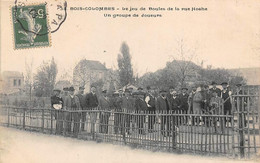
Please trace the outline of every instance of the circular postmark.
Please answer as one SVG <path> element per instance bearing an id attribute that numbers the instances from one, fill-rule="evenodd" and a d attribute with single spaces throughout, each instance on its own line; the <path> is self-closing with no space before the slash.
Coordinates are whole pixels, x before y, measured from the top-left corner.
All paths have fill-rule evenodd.
<path id="1" fill-rule="evenodd" d="M 15 0 L 14 5 L 13 9 L 12 7 L 13 20 L 16 25 L 19 26 L 19 33 L 22 33 L 27 36 L 29 35 L 36 36 L 42 36 L 50 34 L 48 33 L 53 33 L 59 30 L 65 21 L 67 17 L 67 2 L 64 0 L 48 1 L 36 2 L 32 0 Z"/>

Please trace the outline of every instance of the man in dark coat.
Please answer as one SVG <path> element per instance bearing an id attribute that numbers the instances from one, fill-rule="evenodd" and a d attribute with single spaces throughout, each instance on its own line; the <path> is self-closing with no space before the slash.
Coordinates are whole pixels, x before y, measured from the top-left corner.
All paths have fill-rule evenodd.
<path id="1" fill-rule="evenodd" d="M 125 95 L 122 99 L 122 106 L 121 104 L 123 112 L 130 113 L 134 113 L 135 111 L 135 100 L 132 96 L 131 98 L 130 92 L 127 88 L 124 93 L 125 93 Z M 130 133 L 130 123 L 132 122 L 133 125 L 133 116 L 130 114 L 125 114 L 124 121 L 125 119 L 125 125 L 126 131 L 129 135 Z"/>
<path id="2" fill-rule="evenodd" d="M 188 89 L 189 88 L 184 87 L 183 86 L 182 91 L 179 96 L 180 104 L 180 110 L 182 114 L 187 114 L 188 112 L 189 105 L 188 104 L 188 100 L 189 94 L 187 93 Z M 182 116 L 180 120 L 181 120 L 182 124 L 186 124 L 188 121 L 188 117 L 186 116 Z"/>
<path id="3" fill-rule="evenodd" d="M 155 109 L 156 111 L 155 104 L 155 100 L 154 89 L 153 91 L 149 85 L 147 88 L 147 93 L 145 99 L 146 105 L 147 103 L 148 111 L 148 132 L 153 132 L 153 128 L 155 123 Z"/>
<path id="4" fill-rule="evenodd" d="M 62 96 L 61 97 L 64 102 L 65 100 L 65 99 L 68 95 L 68 87 L 64 87 L 63 89 Z"/>
<path id="5" fill-rule="evenodd" d="M 79 91 L 78 94 L 75 95 L 78 97 L 80 104 L 80 110 L 82 110 L 83 112 L 78 114 L 81 114 L 79 115 L 81 120 L 81 131 L 84 131 L 84 128 L 86 120 L 86 112 L 84 112 L 85 109 L 86 111 L 86 102 L 85 98 L 84 91 L 85 88 L 83 87 L 79 87 Z"/>
<path id="6" fill-rule="evenodd" d="M 145 93 L 141 92 L 137 92 L 137 98 L 135 102 L 135 106 L 137 114 L 138 114 L 136 120 L 137 118 L 137 125 L 139 130 L 139 134 L 145 134 L 144 128 L 145 118 L 144 112 L 148 110 L 146 102 L 144 100 Z"/>
<path id="7" fill-rule="evenodd" d="M 216 92 L 218 97 L 222 96 L 221 95 L 221 90 L 215 86 L 217 86 L 217 83 L 213 81 L 211 84 L 212 86 L 211 90 L 210 88 L 211 93 Z"/>
<path id="8" fill-rule="evenodd" d="M 227 85 L 228 87 L 228 83 L 226 82 L 224 82 L 220 85 L 222 85 L 223 89 L 221 92 L 221 98 L 222 98 L 224 102 L 223 101 L 224 109 L 224 115 L 231 115 L 232 106 L 231 101 L 232 97 L 231 99 L 232 92 L 228 89 Z M 229 120 L 230 119 L 226 119 L 225 122 L 227 123 Z"/>
<path id="9" fill-rule="evenodd" d="M 91 133 L 94 133 L 95 131 L 95 125 L 97 118 L 97 112 L 93 111 L 91 113 L 91 110 L 97 110 L 98 104 L 98 98 L 96 94 L 96 87 L 92 86 L 91 88 L 91 92 L 86 95 L 86 106 L 87 110 L 89 110 L 90 121 L 91 125 Z"/>
<path id="10" fill-rule="evenodd" d="M 119 90 L 117 91 L 119 92 L 114 92 L 114 97 L 113 104 L 115 108 L 114 119 L 114 130 L 115 134 L 119 134 L 117 133 L 121 132 L 121 134 L 124 134 L 123 128 L 124 124 L 124 120 L 123 117 L 124 119 L 122 112 L 123 112 L 122 107 L 122 103 L 123 93 L 121 89 Z"/>
<path id="11" fill-rule="evenodd" d="M 65 126 L 66 135 L 67 133 L 68 135 L 71 131 L 71 124 L 73 121 L 73 131 L 74 137 L 77 137 L 79 132 L 80 122 L 80 118 L 78 112 L 72 112 L 75 111 L 79 111 L 80 109 L 80 104 L 79 99 L 78 97 L 74 95 L 75 90 L 74 87 L 70 87 L 69 90 L 69 95 L 65 98 L 64 105 L 64 110 L 69 111 L 73 111 L 71 112 L 65 112 L 66 121 Z"/>
<path id="12" fill-rule="evenodd" d="M 188 101 L 189 106 L 188 113 L 189 114 L 194 114 L 193 105 L 194 99 L 195 93 L 196 95 L 197 88 L 198 87 L 194 86 L 193 85 L 191 93 L 189 94 Z M 191 122 L 193 126 L 195 123 L 195 119 L 193 115 L 191 118 Z"/>
<path id="13" fill-rule="evenodd" d="M 184 114 L 187 114 L 188 108 L 188 100 L 189 94 L 187 93 L 188 89 L 189 88 L 183 87 L 182 90 L 182 92 L 179 96 L 180 104 L 180 108 Z"/>
<path id="14" fill-rule="evenodd" d="M 110 99 L 107 95 L 107 91 L 103 89 L 102 94 L 99 98 L 99 106 L 101 111 L 100 116 L 100 133 L 103 133 L 108 134 L 108 123 L 109 125 L 110 112 L 112 107 L 112 103 Z"/>
<path id="15" fill-rule="evenodd" d="M 60 96 L 60 92 L 62 92 L 58 89 L 54 89 L 53 91 L 54 95 L 52 96 L 51 97 L 51 105 L 53 110 L 54 108 L 54 116 L 56 120 L 56 134 L 61 134 L 63 130 L 63 114 L 61 110 L 63 109 L 63 101 L 61 97 Z"/>
<path id="16" fill-rule="evenodd" d="M 168 114 L 171 108 L 170 107 L 171 105 L 169 99 L 167 97 L 167 92 L 164 90 L 160 90 L 159 94 L 161 94 L 157 97 L 156 102 L 156 106 L 155 104 L 156 108 L 157 114 L 165 114 L 160 117 L 161 121 L 161 132 L 163 136 L 168 136 L 170 131 L 170 120 L 169 115 L 165 115 Z"/>

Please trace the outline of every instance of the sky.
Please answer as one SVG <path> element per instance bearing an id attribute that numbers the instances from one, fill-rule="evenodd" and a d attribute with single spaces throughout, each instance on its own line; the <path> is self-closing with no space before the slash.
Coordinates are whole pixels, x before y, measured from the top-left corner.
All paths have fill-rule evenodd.
<path id="1" fill-rule="evenodd" d="M 228 1 L 220 0 L 197 1 L 187 0 L 181 2 L 176 0 L 170 1 L 165 0 L 159 1 L 145 0 L 141 1 L 133 0 L 110 1 L 106 0 L 99 1 L 89 0 L 85 1 L 79 0 L 75 2 L 68 0 L 68 8 L 72 7 L 101 6 L 112 6 L 117 8 L 128 7 L 134 7 L 138 8 L 143 7 L 173 7 L 184 8 L 191 7 L 202 7 L 207 8 L 207 11 L 163 11 L 153 12 L 148 10 L 144 11 L 131 12 L 127 11 L 102 12 L 92 11 L 72 11 L 68 9 L 67 14 L 67 18 L 58 31 L 50 35 L 52 44 L 51 47 L 15 50 L 14 47 L 13 29 L 10 8 L 13 4 L 13 0 L 1 0 L 1 71 L 16 71 L 25 72 L 25 61 L 30 63 L 33 59 L 33 68 L 35 73 L 39 66 L 43 61 L 47 61 L 54 57 L 58 66 L 58 76 L 62 75 L 66 72 L 70 72 L 80 59 L 96 60 L 106 64 L 107 68 L 117 68 L 117 58 L 122 42 L 126 42 L 129 47 L 135 74 L 143 75 L 146 72 L 153 72 L 164 67 L 167 61 L 171 61 L 172 58 L 177 58 L 176 53 L 177 44 L 178 40 L 184 39 L 186 49 L 196 49 L 196 57 L 194 62 L 198 63 L 203 60 L 205 65 L 211 65 L 216 68 L 229 68 L 260 67 L 259 49 L 260 33 L 260 0 L 252 1 L 232 0 Z M 113 18 L 103 17 L 104 13 L 117 14 L 125 13 L 150 14 L 162 14 L 161 18 Z M 48 5 L 53 1 L 47 0 Z"/>

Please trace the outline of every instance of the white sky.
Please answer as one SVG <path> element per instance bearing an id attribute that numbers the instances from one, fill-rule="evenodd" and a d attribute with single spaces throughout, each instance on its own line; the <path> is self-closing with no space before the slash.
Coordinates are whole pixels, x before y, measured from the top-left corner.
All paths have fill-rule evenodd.
<path id="1" fill-rule="evenodd" d="M 256 57 L 260 52 L 255 50 L 259 44 L 260 25 L 260 0 L 239 1 L 241 0 L 232 0 L 228 2 L 221 0 L 196 1 L 188 0 L 180 2 L 174 1 L 163 2 L 143 0 L 144 1 L 134 1 L 122 0 L 117 2 L 105 0 L 99 2 L 92 0 L 85 1 L 81 0 L 74 2 L 68 0 L 68 7 L 93 6 L 138 7 L 180 7 L 208 7 L 208 12 L 157 12 L 163 14 L 163 18 L 118 18 L 116 19 L 103 17 L 104 12 L 72 11 L 68 10 L 68 16 L 66 21 L 56 33 L 51 34 L 52 42 L 52 47 L 21 50 L 14 50 L 12 28 L 10 7 L 13 3 L 13 0 L 1 0 L 1 71 L 12 70 L 25 72 L 25 60 L 30 61 L 33 57 L 34 63 L 34 68 L 37 68 L 43 60 L 49 60 L 53 55 L 57 62 L 59 70 L 59 76 L 71 69 L 80 59 L 84 58 L 92 60 L 97 60 L 104 64 L 104 61 L 109 69 L 114 65 L 117 66 L 117 55 L 119 52 L 121 44 L 124 40 L 129 45 L 134 69 L 140 75 L 148 71 L 155 71 L 160 68 L 164 67 L 166 62 L 170 59 L 169 55 L 174 55 L 174 49 L 176 46 L 176 40 L 183 37 L 188 48 L 197 48 L 197 55 L 200 60 L 204 60 L 206 65 L 212 65 L 215 67 L 234 68 L 243 67 L 260 67 L 259 57 Z M 124 13 L 115 11 L 114 13 Z"/>

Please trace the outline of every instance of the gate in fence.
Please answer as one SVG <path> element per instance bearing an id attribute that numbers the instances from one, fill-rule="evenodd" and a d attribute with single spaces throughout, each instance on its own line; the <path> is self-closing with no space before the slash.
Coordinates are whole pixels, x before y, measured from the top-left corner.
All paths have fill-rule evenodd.
<path id="1" fill-rule="evenodd" d="M 235 139 L 233 146 L 233 152 L 243 159 L 245 157 L 250 158 L 252 154 L 253 155 L 259 154 L 260 142 L 260 138 L 259 133 L 260 129 L 259 114 L 260 113 L 259 106 L 260 103 L 259 98 L 259 87 L 257 86 L 245 86 L 243 87 L 233 91 L 235 91 L 233 97 L 232 95 L 233 105 L 233 118 L 235 123 L 234 128 L 235 135 L 234 139 Z"/>
<path id="2" fill-rule="evenodd" d="M 8 106 L 1 106 L 0 124 L 32 131 L 37 131 L 50 134 L 56 134 L 64 136 L 71 136 L 79 139 L 101 141 L 116 144 L 128 145 L 132 147 L 143 148 L 155 151 L 162 151 L 200 154 L 229 156 L 227 157 L 251 158 L 259 154 L 260 140 L 259 132 L 260 128 L 259 121 L 259 95 L 257 91 L 252 92 L 249 88 L 237 92 L 232 96 L 233 106 L 233 115 L 213 114 L 184 114 L 180 112 L 163 111 L 157 112 L 146 112 L 136 111 L 134 112 L 118 110 L 108 111 L 99 110 L 69 111 L 38 108 L 31 109 Z"/>

